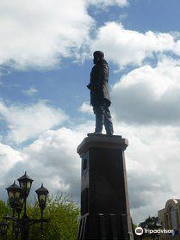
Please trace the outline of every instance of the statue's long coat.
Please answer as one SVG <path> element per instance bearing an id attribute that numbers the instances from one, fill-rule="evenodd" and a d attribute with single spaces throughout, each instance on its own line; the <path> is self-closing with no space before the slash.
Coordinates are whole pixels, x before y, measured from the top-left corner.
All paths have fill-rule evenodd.
<path id="1" fill-rule="evenodd" d="M 107 61 L 104 59 L 103 59 L 93 66 L 90 76 L 91 94 L 91 104 L 92 106 L 96 106 L 102 103 L 105 98 L 110 106 L 111 103 L 108 86 L 109 73 L 109 69 Z"/>

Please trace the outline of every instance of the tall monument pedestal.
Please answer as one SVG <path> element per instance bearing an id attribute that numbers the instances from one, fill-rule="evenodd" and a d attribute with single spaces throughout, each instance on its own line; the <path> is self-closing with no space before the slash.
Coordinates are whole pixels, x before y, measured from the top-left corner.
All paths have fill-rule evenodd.
<path id="1" fill-rule="evenodd" d="M 124 151 L 128 145 L 128 141 L 120 136 L 113 136 L 89 134 L 78 147 L 77 151 L 82 159 L 81 172 L 81 217 L 78 235 L 78 240 L 103 239 L 132 240 L 133 238 L 132 225 L 130 216 L 127 186 L 127 182 L 125 160 Z"/>

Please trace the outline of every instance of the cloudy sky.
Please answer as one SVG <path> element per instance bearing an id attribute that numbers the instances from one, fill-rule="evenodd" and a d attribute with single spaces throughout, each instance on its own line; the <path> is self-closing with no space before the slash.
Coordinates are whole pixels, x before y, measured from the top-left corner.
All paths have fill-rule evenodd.
<path id="1" fill-rule="evenodd" d="M 33 0 L 29 1 L 19 0 L 0 0 L 0 199 L 6 199 L 5 188 L 26 171 L 35 180 L 32 192 L 43 182 L 52 194 L 58 191 L 70 192 L 75 200 L 79 202 L 80 186 L 80 160 L 76 150 L 78 145 L 88 133 L 94 131 L 94 116 L 89 105 L 89 93 L 86 87 L 89 81 L 89 75 L 92 65 L 92 53 L 95 49 L 104 51 L 110 67 L 110 84 L 112 103 L 111 109 L 115 127 L 115 133 L 121 135 L 129 140 L 129 146 L 126 152 L 126 157 L 130 203 L 133 220 L 137 223 L 150 215 L 157 215 L 157 211 L 164 207 L 166 201 L 170 198 L 176 197 L 180 198 L 180 104 L 180 51 L 179 12 L 180 4 L 179 0 L 66 0 Z"/>

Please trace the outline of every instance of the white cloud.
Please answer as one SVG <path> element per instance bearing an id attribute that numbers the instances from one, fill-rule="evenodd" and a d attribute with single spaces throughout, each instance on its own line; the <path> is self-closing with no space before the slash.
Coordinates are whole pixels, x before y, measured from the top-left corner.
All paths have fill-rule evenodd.
<path id="1" fill-rule="evenodd" d="M 180 128 L 171 126 L 136 126 L 124 124 L 120 124 L 119 122 L 115 122 L 115 132 L 120 134 L 129 140 L 129 145 L 125 153 L 126 155 L 126 160 L 128 180 L 129 194 L 132 212 L 135 222 L 138 223 L 150 215 L 155 215 L 159 209 L 163 208 L 167 200 L 180 192 L 180 186 L 176 183 L 180 180 L 178 170 L 180 166 L 179 156 L 180 152 Z"/>
<path id="2" fill-rule="evenodd" d="M 76 153 L 76 149 L 79 143 L 80 139 L 83 139 L 83 134 L 74 130 L 69 129 L 65 128 L 62 128 L 56 131 L 51 130 L 46 132 L 39 137 L 40 138 L 28 147 L 23 150 L 23 153 L 27 155 L 26 163 L 28 164 L 30 171 L 34 172 L 34 178 L 41 178 L 46 184 L 53 192 L 58 191 L 68 191 L 76 197 L 80 190 L 80 160 L 78 154 Z M 38 171 L 34 171 L 35 168 Z M 33 159 L 33 161 L 29 160 Z"/>
<path id="3" fill-rule="evenodd" d="M 32 96 L 38 93 L 38 90 L 34 87 L 33 86 L 28 89 L 26 90 L 23 90 L 23 93 L 28 96 Z"/>
<path id="4" fill-rule="evenodd" d="M 134 70 L 130 72 L 126 75 L 122 77 L 118 83 L 113 86 L 112 93 L 113 99 L 114 111 L 118 120 L 135 124 L 158 124 L 165 125 L 163 124 L 171 125 L 178 124 L 179 126 L 180 120 L 180 93 L 180 62 L 175 60 L 165 58 L 161 61 L 154 68 L 148 65 L 142 67 Z"/>
<path id="5" fill-rule="evenodd" d="M 59 58 L 72 56 L 74 52 L 78 52 L 81 47 L 85 45 L 84 43 L 88 40 L 89 32 L 93 24 L 93 20 L 87 13 L 86 5 L 84 0 L 72 0 L 68 1 L 58 0 L 48 0 L 44 1 L 40 0 L 25 1 L 21 0 L 17 0 L 15 3 L 10 0 L 5 1 L 0 1 L 0 27 L 1 31 L 0 52 L 0 64 L 6 64 L 20 69 L 33 68 L 54 68 L 59 62 Z"/>
<path id="6" fill-rule="evenodd" d="M 92 115 L 93 114 L 93 110 L 92 106 L 89 106 L 91 105 L 87 102 L 83 102 L 83 103 L 78 110 L 83 113 L 86 113 Z"/>
<path id="7" fill-rule="evenodd" d="M 0 27 L 1 31 L 0 52 L 0 65 L 5 64 L 22 70 L 34 68 L 37 69 L 47 69 L 57 67 L 63 57 L 73 57 L 76 59 L 82 58 L 83 59 L 89 57 L 89 51 L 93 51 L 99 49 L 105 51 L 107 58 L 120 67 L 128 65 L 141 65 L 144 60 L 148 57 L 153 57 L 155 54 L 170 51 L 176 54 L 180 55 L 180 43 L 178 34 L 160 33 L 156 33 L 149 31 L 143 34 L 136 31 L 125 29 L 122 24 L 113 22 L 106 23 L 106 25 L 99 28 L 95 40 L 91 38 L 91 31 L 95 29 L 95 20 L 88 15 L 88 7 L 91 5 L 104 8 L 115 5 L 121 7 L 129 5 L 127 0 L 109 0 L 105 1 L 101 0 L 73 0 L 69 1 L 57 0 L 48 0 L 44 2 L 41 0 L 33 0 L 30 2 L 18 0 L 15 5 L 12 1 L 8 0 L 0 3 Z"/>
<path id="8" fill-rule="evenodd" d="M 61 128 L 55 131 L 51 130 L 47 131 L 40 135 L 39 138 L 30 145 L 23 149 L 19 149 L 19 155 L 23 157 L 21 164 L 13 164 L 15 158 L 9 150 L 8 155 L 8 159 L 12 158 L 10 167 L 4 169 L 4 179 L 0 178 L 0 185 L 5 188 L 7 183 L 12 181 L 16 178 L 20 177 L 26 169 L 28 173 L 35 181 L 33 184 L 33 190 L 38 187 L 41 182 L 48 188 L 51 194 L 61 191 L 70 192 L 74 198 L 79 201 L 80 185 L 80 158 L 76 150 L 78 145 L 85 135 L 80 131 L 65 128 Z M 0 147 L 1 150 L 1 144 Z M 1 163 L 1 157 L 0 160 Z"/>
<path id="9" fill-rule="evenodd" d="M 101 0 L 86 0 L 86 1 L 89 5 L 93 5 L 98 8 L 102 8 L 116 5 L 120 7 L 124 7 L 129 5 L 127 4 L 129 4 L 127 0 L 105 0 L 107 1 Z"/>
<path id="10" fill-rule="evenodd" d="M 92 51 L 99 49 L 100 50 L 104 51 L 109 61 L 110 60 L 115 64 L 122 68 L 127 65 L 142 65 L 143 61 L 148 57 L 154 57 L 154 54 L 167 53 L 165 52 L 170 51 L 175 54 L 180 55 L 180 41 L 176 40 L 177 39 L 173 35 L 166 33 L 156 33 L 149 31 L 143 34 L 136 31 L 130 30 L 125 29 L 122 24 L 114 22 L 110 22 L 105 25 L 99 28 L 97 34 L 96 39 L 92 43 Z"/>
<path id="11" fill-rule="evenodd" d="M 36 137 L 41 133 L 56 126 L 60 125 L 63 121 L 67 119 L 67 116 L 59 109 L 52 107 L 45 102 L 41 101 L 37 103 L 36 104 L 27 106 L 21 105 L 12 105 L 7 107 L 4 103 L 0 103 L 0 115 L 7 125 L 9 130 L 7 136 L 6 135 L 6 140 L 10 142 L 21 143 L 27 140 L 32 139 Z"/>
<path id="12" fill-rule="evenodd" d="M 1 175 L 0 179 L 1 179 L 0 185 L 4 184 L 3 177 L 4 179 L 5 174 L 11 170 L 16 164 L 23 161 L 23 154 L 7 145 L 3 144 L 0 141 L 0 177 Z"/>

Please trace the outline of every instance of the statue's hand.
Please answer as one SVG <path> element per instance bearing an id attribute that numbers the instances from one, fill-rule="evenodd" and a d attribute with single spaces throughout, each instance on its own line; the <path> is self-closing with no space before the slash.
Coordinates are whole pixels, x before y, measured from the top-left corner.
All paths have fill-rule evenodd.
<path id="1" fill-rule="evenodd" d="M 91 90 L 91 84 L 89 84 L 88 83 L 87 88 Z"/>
<path id="2" fill-rule="evenodd" d="M 96 86 L 95 86 L 91 84 L 90 84 L 86 86 L 88 87 L 87 88 L 91 90 L 92 92 L 95 91 L 96 91 Z"/>

